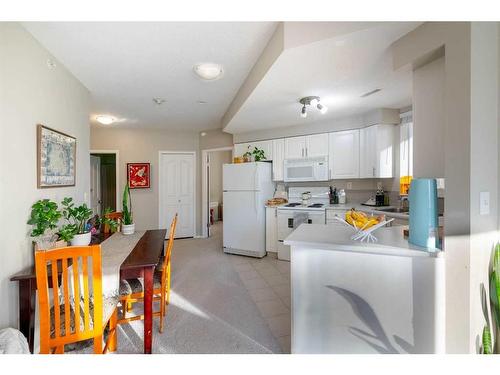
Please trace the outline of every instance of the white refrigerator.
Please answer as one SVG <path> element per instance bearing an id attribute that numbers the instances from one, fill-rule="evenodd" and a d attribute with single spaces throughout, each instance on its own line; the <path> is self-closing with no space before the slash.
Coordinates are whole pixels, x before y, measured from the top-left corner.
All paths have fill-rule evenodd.
<path id="1" fill-rule="evenodd" d="M 265 244 L 265 202 L 274 195 L 274 183 L 272 179 L 272 164 L 268 162 L 252 162 L 254 163 L 223 164 L 223 252 L 262 258 L 266 255 Z"/>

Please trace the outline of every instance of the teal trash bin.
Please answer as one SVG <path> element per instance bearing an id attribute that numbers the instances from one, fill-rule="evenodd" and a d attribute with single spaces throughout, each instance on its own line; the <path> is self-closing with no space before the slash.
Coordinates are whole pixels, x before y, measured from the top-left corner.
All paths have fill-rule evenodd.
<path id="1" fill-rule="evenodd" d="M 411 181 L 409 196 L 410 213 L 409 220 L 409 242 L 415 245 L 427 248 L 431 251 L 436 251 L 439 247 L 438 224 L 438 210 L 437 187 L 436 179 L 426 178 L 418 178 Z"/>

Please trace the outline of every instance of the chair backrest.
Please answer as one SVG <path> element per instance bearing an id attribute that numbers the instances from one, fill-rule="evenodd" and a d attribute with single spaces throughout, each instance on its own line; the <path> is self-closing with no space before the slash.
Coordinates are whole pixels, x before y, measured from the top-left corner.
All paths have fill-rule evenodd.
<path id="1" fill-rule="evenodd" d="M 164 267 L 165 267 L 169 264 L 171 255 L 171 251 L 172 249 L 175 236 L 176 227 L 178 216 L 177 212 L 172 221 L 170 226 L 169 237 L 168 242 L 166 247 L 165 258 Z"/>
<path id="2" fill-rule="evenodd" d="M 122 212 L 109 212 L 104 215 L 105 217 L 110 219 L 115 220 L 119 223 L 121 222 L 123 216 Z M 104 224 L 103 228 L 103 232 L 107 234 L 113 232 L 108 224 Z M 119 231 L 119 226 L 117 230 Z"/>
<path id="3" fill-rule="evenodd" d="M 36 278 L 39 295 L 40 329 L 40 351 L 47 354 L 51 348 L 91 338 L 101 334 L 103 330 L 102 321 L 102 284 L 101 251 L 100 245 L 79 247 L 67 247 L 44 251 L 35 251 Z M 53 291 L 53 308 L 51 304 L 51 298 L 49 292 L 50 285 Z M 93 306 L 93 318 L 91 315 Z"/>

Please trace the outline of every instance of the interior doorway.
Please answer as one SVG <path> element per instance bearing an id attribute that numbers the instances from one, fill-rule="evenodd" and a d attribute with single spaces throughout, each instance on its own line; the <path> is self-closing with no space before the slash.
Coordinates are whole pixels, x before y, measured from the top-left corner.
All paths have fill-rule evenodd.
<path id="1" fill-rule="evenodd" d="M 116 212 L 120 209 L 119 205 L 118 180 L 118 151 L 96 151 L 90 150 L 90 206 L 95 214 L 101 216 L 106 208 Z"/>
<path id="2" fill-rule="evenodd" d="M 211 227 L 215 225 L 221 226 L 223 218 L 223 164 L 231 163 L 233 151 L 233 147 L 226 147 L 222 148 L 203 150 L 202 158 L 203 162 L 202 171 L 202 205 L 203 209 L 202 216 L 203 237 L 211 237 Z"/>

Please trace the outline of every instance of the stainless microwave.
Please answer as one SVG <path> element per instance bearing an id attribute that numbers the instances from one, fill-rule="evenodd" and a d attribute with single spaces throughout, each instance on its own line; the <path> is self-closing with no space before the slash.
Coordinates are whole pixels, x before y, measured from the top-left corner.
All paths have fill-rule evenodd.
<path id="1" fill-rule="evenodd" d="M 315 181 L 327 181 L 329 176 L 328 159 L 327 155 L 322 157 L 295 159 L 286 159 L 284 162 L 284 182 L 290 182 Z"/>

